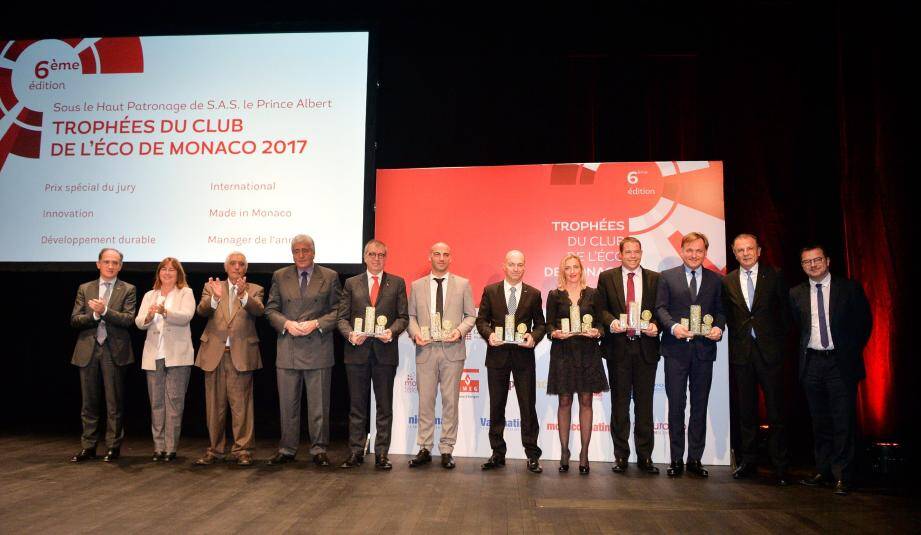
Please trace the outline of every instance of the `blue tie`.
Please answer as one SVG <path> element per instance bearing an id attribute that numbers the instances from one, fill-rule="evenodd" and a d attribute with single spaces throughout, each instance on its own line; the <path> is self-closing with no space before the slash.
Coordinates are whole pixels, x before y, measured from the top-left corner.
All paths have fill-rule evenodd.
<path id="1" fill-rule="evenodd" d="M 827 348 L 829 345 L 829 341 L 827 323 L 824 301 L 824 296 L 821 283 L 816 283 L 817 297 L 817 303 L 819 323 L 819 327 L 820 341 L 823 348 Z"/>
<path id="2" fill-rule="evenodd" d="M 748 305 L 750 311 L 752 311 L 754 294 L 755 290 L 751 270 L 747 270 L 746 273 L 748 277 L 747 283 Z M 751 334 L 752 338 L 756 338 L 755 332 L 753 326 L 751 329 Z"/>

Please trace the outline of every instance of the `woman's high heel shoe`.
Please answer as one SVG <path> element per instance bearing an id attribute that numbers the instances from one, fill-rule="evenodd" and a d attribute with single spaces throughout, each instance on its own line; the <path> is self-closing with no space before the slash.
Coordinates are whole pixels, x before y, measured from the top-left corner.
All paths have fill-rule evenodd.
<path id="1" fill-rule="evenodd" d="M 569 471 L 569 467 L 570 451 L 568 448 L 563 448 L 561 454 L 559 472 L 561 473 L 565 473 Z"/>
<path id="2" fill-rule="evenodd" d="M 590 470 L 590 466 L 588 464 L 584 465 L 580 463 L 579 467 L 579 471 L 580 475 L 585 475 L 589 474 Z"/>

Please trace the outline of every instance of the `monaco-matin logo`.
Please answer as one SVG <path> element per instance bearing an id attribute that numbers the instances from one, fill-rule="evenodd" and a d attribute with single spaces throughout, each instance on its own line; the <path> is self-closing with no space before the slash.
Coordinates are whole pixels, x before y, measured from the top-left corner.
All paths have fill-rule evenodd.
<path id="1" fill-rule="evenodd" d="M 139 37 L 87 38 L 0 41 L 0 170 L 11 154 L 24 158 L 39 159 L 44 116 L 50 112 L 60 111 L 69 98 L 68 91 L 73 90 L 90 76 L 94 82 L 104 83 L 105 75 L 113 75 L 143 72 L 144 66 L 142 45 Z"/>
<path id="2" fill-rule="evenodd" d="M 459 384 L 459 393 L 468 395 L 465 397 L 475 397 L 480 391 L 479 369 L 464 369 Z"/>
<path id="3" fill-rule="evenodd" d="M 409 393 L 416 393 L 418 390 L 416 375 L 414 372 L 408 372 L 403 383 L 404 387 L 404 392 Z"/>

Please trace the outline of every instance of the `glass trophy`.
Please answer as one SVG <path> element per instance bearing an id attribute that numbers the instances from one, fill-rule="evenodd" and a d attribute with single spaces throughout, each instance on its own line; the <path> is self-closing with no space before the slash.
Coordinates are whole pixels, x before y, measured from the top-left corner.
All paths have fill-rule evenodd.
<path id="1" fill-rule="evenodd" d="M 571 330 L 566 332 L 572 332 L 577 333 L 582 331 L 581 324 L 581 313 L 578 305 L 571 305 L 569 308 L 569 324 Z"/>
<path id="2" fill-rule="evenodd" d="M 385 327 L 387 323 L 387 317 L 384 315 L 377 316 L 374 334 L 378 336 L 382 335 L 385 330 Z"/>
<path id="3" fill-rule="evenodd" d="M 701 305 L 691 305 L 690 310 L 689 329 L 692 334 L 697 335 L 701 334 Z"/>
<path id="4" fill-rule="evenodd" d="M 426 341 L 431 340 L 431 337 L 430 328 L 426 326 L 420 326 L 421 334 L 421 338 Z"/>
<path id="5" fill-rule="evenodd" d="M 581 333 L 588 333 L 592 326 L 594 319 L 591 314 L 585 314 L 582 318 Z"/>
<path id="6" fill-rule="evenodd" d="M 353 330 L 359 333 L 363 333 L 363 319 L 361 318 L 355 318 L 354 321 L 354 326 Z"/>
<path id="7" fill-rule="evenodd" d="M 376 316 L 375 311 L 375 307 L 371 306 L 367 306 L 365 310 L 364 325 L 364 334 L 373 334 L 375 326 L 375 322 Z"/>
<path id="8" fill-rule="evenodd" d="M 439 341 L 443 339 L 442 325 L 441 318 L 441 313 L 436 312 L 431 314 L 430 325 L 431 325 L 430 329 L 432 340 Z"/>
<path id="9" fill-rule="evenodd" d="M 703 322 L 701 328 L 701 334 L 705 335 L 709 334 L 709 333 L 712 328 L 714 319 L 712 315 L 706 314 L 703 318 Z"/>
<path id="10" fill-rule="evenodd" d="M 515 323 L 513 314 L 507 314 L 505 317 L 505 325 L 504 329 L 505 335 L 505 342 L 515 342 Z"/>
<path id="11" fill-rule="evenodd" d="M 628 303 L 628 319 L 627 326 L 630 330 L 635 332 L 639 330 L 640 314 L 641 307 L 639 302 L 632 301 Z"/>
<path id="12" fill-rule="evenodd" d="M 652 314 L 650 310 L 644 310 L 641 314 L 640 318 L 641 318 L 639 326 L 640 330 L 644 330 L 648 329 L 652 318 Z"/>
<path id="13" fill-rule="evenodd" d="M 504 328 L 501 326 L 496 326 L 494 330 L 494 332 L 496 336 L 500 341 L 504 341 Z"/>
<path id="14" fill-rule="evenodd" d="M 561 328 L 560 330 L 564 333 L 568 333 L 572 332 L 570 326 L 570 319 L 568 318 L 563 318 L 559 321 L 561 321 Z"/>
<path id="15" fill-rule="evenodd" d="M 680 323 L 685 329 L 690 330 L 689 318 L 681 318 Z"/>
<path id="16" fill-rule="evenodd" d="M 619 320 L 620 328 L 622 328 L 626 329 L 628 326 L 628 314 L 624 313 L 623 313 L 619 315 Z"/>
<path id="17" fill-rule="evenodd" d="M 453 322 L 449 320 L 442 320 L 442 340 L 446 339 L 454 329 Z"/>

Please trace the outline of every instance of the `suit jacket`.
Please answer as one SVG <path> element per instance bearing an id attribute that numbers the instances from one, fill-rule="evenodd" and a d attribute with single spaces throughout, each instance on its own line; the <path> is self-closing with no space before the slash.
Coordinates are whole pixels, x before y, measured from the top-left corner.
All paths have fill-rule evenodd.
<path id="1" fill-rule="evenodd" d="M 759 262 L 757 280 L 751 311 L 747 306 L 743 292 L 747 292 L 747 284 L 744 288 L 740 281 L 740 269 L 733 270 L 722 280 L 722 298 L 728 328 L 729 360 L 731 364 L 748 364 L 752 346 L 756 345 L 768 365 L 776 365 L 783 361 L 785 340 L 790 324 L 789 301 L 789 290 L 780 271 Z M 752 338 L 751 332 L 754 327 L 756 338 Z"/>
<path id="2" fill-rule="evenodd" d="M 192 365 L 194 360 L 194 353 L 189 323 L 195 312 L 195 303 L 193 291 L 189 287 L 173 290 L 170 300 L 165 303 L 167 313 L 163 322 L 158 325 L 155 321 L 145 324 L 144 321 L 150 308 L 156 304 L 160 294 L 159 290 L 148 291 L 143 299 L 135 322 L 138 328 L 148 331 L 142 354 L 142 370 L 156 370 L 156 360 L 158 356 L 165 355 L 165 367 Z"/>
<path id="3" fill-rule="evenodd" d="M 209 319 L 200 338 L 201 342 L 195 363 L 195 365 L 208 372 L 214 371 L 220 363 L 226 346 L 227 337 L 230 337 L 230 355 L 235 369 L 243 373 L 263 368 L 258 337 L 255 326 L 255 320 L 263 315 L 265 308 L 263 304 L 264 290 L 260 285 L 246 282 L 246 306 L 241 306 L 239 299 L 235 298 L 228 304 L 231 295 L 229 281 L 221 281 L 223 298 L 217 302 L 217 308 L 212 308 L 212 292 L 208 283 L 204 285 L 202 296 L 197 308 L 198 315 Z"/>
<path id="4" fill-rule="evenodd" d="M 389 365 L 398 365 L 399 357 L 397 338 L 408 327 L 408 307 L 405 281 L 399 276 L 384 272 L 380 281 L 380 289 L 375 307 L 377 316 L 383 315 L 387 317 L 386 329 L 390 329 L 393 336 L 391 342 L 387 343 L 375 338 L 369 338 L 361 345 L 345 344 L 344 359 L 345 364 L 366 364 L 373 350 L 379 363 Z M 371 306 L 367 271 L 346 280 L 338 310 L 338 329 L 346 340 L 353 329 L 355 318 L 364 318 L 366 306 Z"/>
<path id="5" fill-rule="evenodd" d="M 725 331 L 725 319 L 721 294 L 721 275 L 706 268 L 699 269 L 701 273 L 696 299 L 691 299 L 689 286 L 684 271 L 684 264 L 661 272 L 659 277 L 655 315 L 657 316 L 662 333 L 661 352 L 664 357 L 695 357 L 701 360 L 716 361 L 716 342 L 697 335 L 690 342 L 678 339 L 671 334 L 671 328 L 683 318 L 689 318 L 691 304 L 701 305 L 701 316 L 709 314 L 714 317 L 713 325 Z"/>
<path id="6" fill-rule="evenodd" d="M 268 300 L 265 307 L 265 315 L 272 326 L 278 333 L 276 367 L 286 369 L 318 369 L 332 367 L 334 363 L 334 350 L 333 333 L 336 321 L 336 313 L 341 293 L 341 289 L 337 273 L 331 269 L 314 264 L 314 269 L 304 295 L 301 295 L 299 278 L 296 266 L 292 265 L 275 271 L 273 275 Z M 318 320 L 318 329 L 305 336 L 292 336 L 285 331 L 284 327 L 286 320 L 299 321 Z"/>
<path id="7" fill-rule="evenodd" d="M 610 325 L 615 319 L 619 319 L 620 314 L 628 313 L 625 297 L 626 293 L 623 281 L 623 270 L 621 266 L 601 272 L 598 280 L 597 297 L 604 332 L 603 342 L 605 358 L 612 359 L 624 354 L 626 343 L 627 333 L 610 333 Z M 642 295 L 641 310 L 655 311 L 659 276 L 658 272 L 642 268 Z M 658 336 L 651 336 L 641 335 L 640 348 L 643 360 L 650 364 L 658 363 L 660 342 Z M 658 330 L 662 330 L 654 316 L 650 322 L 656 325 Z"/>
<path id="8" fill-rule="evenodd" d="M 523 368 L 534 365 L 534 348 L 525 348 L 512 344 L 507 344 L 495 347 L 488 345 L 489 336 L 495 331 L 495 326 L 505 326 L 505 317 L 508 312 L 504 289 L 504 280 L 484 287 L 476 322 L 476 327 L 481 336 L 488 342 L 485 363 L 488 368 L 499 368 L 509 366 L 516 368 Z M 515 314 L 515 324 L 524 323 L 537 345 L 546 333 L 546 327 L 540 291 L 529 285 L 522 283 L 522 291 Z"/>
<path id="9" fill-rule="evenodd" d="M 100 318 L 106 322 L 107 344 L 115 364 L 123 366 L 134 362 L 134 354 L 128 329 L 134 322 L 136 306 L 136 290 L 134 286 L 117 278 L 110 294 L 105 315 Z M 96 330 L 100 321 L 95 319 L 93 311 L 88 305 L 88 301 L 99 298 L 99 278 L 79 286 L 71 316 L 71 326 L 79 331 L 72 358 L 71 363 L 83 368 L 89 364 L 96 344 Z"/>
<path id="10" fill-rule="evenodd" d="M 869 304 L 860 283 L 843 277 L 832 275 L 829 302 L 829 325 L 838 365 L 845 377 L 857 383 L 866 376 L 862 354 L 864 347 L 868 341 L 872 330 L 872 318 Z M 805 372 L 806 352 L 811 332 L 810 282 L 807 280 L 790 290 L 790 302 L 793 321 L 800 328 L 799 344 L 799 372 L 801 380 Z"/>
<path id="11" fill-rule="evenodd" d="M 443 306 L 444 314 L 442 319 L 451 321 L 462 335 L 456 342 L 448 343 L 436 342 L 416 347 L 416 364 L 426 363 L 431 355 L 440 352 L 450 361 L 462 361 L 466 359 L 466 350 L 465 337 L 474 327 L 476 315 L 469 280 L 449 273 L 443 283 Z M 431 326 L 431 274 L 412 282 L 408 308 L 409 323 L 408 332 L 411 338 L 421 334 L 420 326 Z"/>

